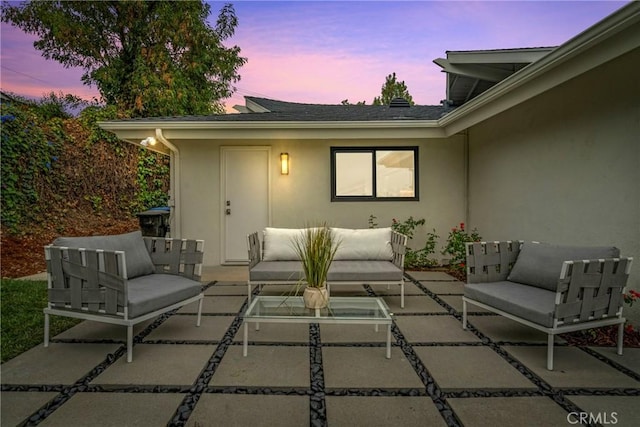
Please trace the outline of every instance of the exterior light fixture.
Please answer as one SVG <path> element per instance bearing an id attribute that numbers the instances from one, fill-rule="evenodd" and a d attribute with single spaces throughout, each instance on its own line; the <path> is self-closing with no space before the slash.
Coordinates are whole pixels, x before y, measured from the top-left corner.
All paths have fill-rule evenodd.
<path id="1" fill-rule="evenodd" d="M 148 137 L 140 141 L 140 144 L 145 147 L 150 146 L 148 145 L 154 146 L 156 143 L 156 139 L 153 137 Z"/>
<path id="2" fill-rule="evenodd" d="M 289 173 L 289 154 L 285 152 L 280 154 L 281 172 L 282 175 L 288 175 Z"/>

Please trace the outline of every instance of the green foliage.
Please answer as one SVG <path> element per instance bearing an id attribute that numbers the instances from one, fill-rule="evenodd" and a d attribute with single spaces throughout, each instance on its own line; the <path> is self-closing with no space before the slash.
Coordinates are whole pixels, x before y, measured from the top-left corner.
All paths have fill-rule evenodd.
<path id="1" fill-rule="evenodd" d="M 65 94 L 61 92 L 57 94 L 51 92 L 41 98 L 41 100 L 34 105 L 38 110 L 38 115 L 45 120 L 51 120 L 55 118 L 62 119 L 73 117 L 73 113 L 85 108 L 89 105 L 89 102 L 71 94 Z"/>
<path id="2" fill-rule="evenodd" d="M 129 217 L 134 213 L 156 206 L 166 205 L 169 182 L 169 162 L 168 157 L 119 140 L 112 134 L 104 131 L 97 126 L 97 121 L 117 118 L 116 106 L 100 107 L 95 105 L 85 108 L 77 118 L 61 118 L 59 113 L 51 114 L 55 109 L 41 108 L 41 104 L 51 105 L 51 97 L 46 97 L 42 102 L 14 102 L 2 104 L 1 151 L 2 160 L 1 177 L 2 192 L 1 219 L 3 227 L 12 234 L 20 234 L 35 225 L 59 229 L 59 219 L 67 215 L 69 211 L 117 217 Z M 54 99 L 71 99 L 61 95 Z"/>
<path id="3" fill-rule="evenodd" d="M 42 186 L 51 186 L 56 183 L 52 171 L 55 163 L 58 159 L 60 140 L 57 128 L 59 121 L 55 121 L 56 129 L 52 129 L 43 118 L 28 106 L 17 103 L 3 103 L 1 109 L 1 142 L 0 146 L 2 163 L 1 174 L 2 197 L 1 202 L 1 222 L 8 227 L 10 231 L 16 232 L 21 226 L 27 222 L 36 220 L 39 213 L 40 190 Z"/>
<path id="4" fill-rule="evenodd" d="M 315 227 L 309 227 L 305 229 L 303 234 L 292 241 L 294 249 L 301 260 L 307 286 L 314 287 L 322 287 L 326 286 L 327 277 L 330 266 L 340 242 L 334 241 L 332 232 L 326 224 Z"/>
<path id="5" fill-rule="evenodd" d="M 438 264 L 436 260 L 429 258 L 431 254 L 435 253 L 435 248 L 439 237 L 435 232 L 435 228 L 431 232 L 427 232 L 425 245 L 420 249 L 414 250 L 408 246 L 405 255 L 405 268 L 414 269 L 432 267 Z M 416 220 L 411 216 L 403 222 L 399 222 L 394 218 L 391 225 L 392 229 L 407 236 L 409 240 L 413 239 L 416 228 L 425 224 L 425 218 Z"/>
<path id="6" fill-rule="evenodd" d="M 394 98 L 402 98 L 408 101 L 410 105 L 415 105 L 411 95 L 409 93 L 406 85 L 404 81 L 398 81 L 395 72 L 387 76 L 384 84 L 381 89 L 381 96 L 374 98 L 372 105 L 389 105 Z"/>
<path id="7" fill-rule="evenodd" d="M 394 217 L 392 220 L 392 226 L 391 224 L 392 229 L 398 232 L 407 236 L 410 240 L 413 239 L 414 233 L 417 227 L 425 224 L 425 219 L 415 220 L 411 215 L 408 219 L 403 222 L 398 222 Z"/>
<path id="8" fill-rule="evenodd" d="M 464 271 L 466 258 L 466 242 L 479 242 L 482 238 L 478 233 L 476 229 L 472 230 L 471 234 L 467 233 L 464 223 L 460 223 L 459 228 L 454 226 L 451 230 L 447 239 L 447 243 L 441 254 L 450 255 L 450 268 L 459 271 Z"/>
<path id="9" fill-rule="evenodd" d="M 43 281 L 31 281 L 2 279 L 0 284 L 1 318 L 1 358 L 3 363 L 43 342 L 43 333 L 44 317 L 43 310 L 47 304 L 47 284 Z M 55 336 L 81 321 L 77 319 L 57 316 L 51 316 L 51 336 Z"/>
<path id="10" fill-rule="evenodd" d="M 169 166 L 167 162 L 162 160 L 158 154 L 142 148 L 140 148 L 138 158 L 137 177 L 137 181 L 139 188 L 139 195 L 137 201 L 141 211 L 153 207 L 166 206 L 168 202 L 168 194 L 166 190 L 166 179 L 169 175 Z"/>
<path id="11" fill-rule="evenodd" d="M 206 22 L 211 10 L 210 5 L 203 1 L 180 2 L 179 7 L 175 2 L 155 1 L 86 2 L 82 1 L 35 1 L 16 4 L 2 3 L 2 21 L 10 23 L 37 37 L 34 46 L 45 58 L 55 60 L 67 67 L 81 67 L 85 70 L 81 80 L 88 85 L 95 84 L 107 105 L 115 105 L 128 117 L 208 114 L 224 111 L 220 100 L 230 96 L 233 90 L 232 84 L 239 80 L 238 70 L 247 60 L 240 56 L 240 47 L 227 47 L 222 43 L 233 35 L 238 22 L 232 4 L 223 5 L 214 28 Z"/>
<path id="12" fill-rule="evenodd" d="M 90 133 L 86 142 L 88 146 L 99 141 L 104 141 L 116 144 L 117 143 L 124 143 L 116 137 L 114 133 L 104 130 L 98 126 L 97 122 L 102 121 L 114 120 L 118 118 L 118 111 L 116 105 L 102 106 L 93 105 L 86 108 L 79 114 L 79 121 L 82 126 L 90 131 Z M 121 151 L 116 148 L 117 151 Z"/>

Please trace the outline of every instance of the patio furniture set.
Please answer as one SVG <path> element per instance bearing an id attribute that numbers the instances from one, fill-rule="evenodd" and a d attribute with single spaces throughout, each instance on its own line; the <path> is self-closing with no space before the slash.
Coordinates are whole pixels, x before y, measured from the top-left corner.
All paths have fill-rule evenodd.
<path id="1" fill-rule="evenodd" d="M 467 303 L 473 304 L 548 334 L 547 369 L 553 370 L 553 339 L 556 334 L 578 330 L 619 324 L 618 354 L 622 354 L 623 296 L 632 258 L 619 257 L 619 249 L 612 247 L 573 247 L 515 241 L 471 243 L 467 244 L 467 279 L 463 299 L 463 328 L 467 328 Z M 144 237 L 139 231 L 115 236 L 71 237 L 59 238 L 45 248 L 49 286 L 49 303 L 45 310 L 45 347 L 49 342 L 49 315 L 59 315 L 127 326 L 127 362 L 132 360 L 132 333 L 133 325 L 195 302 L 199 303 L 196 325 L 200 325 L 203 295 L 200 276 L 203 259 L 203 241 Z M 247 356 L 248 322 L 255 323 L 257 329 L 262 322 L 367 324 L 387 326 L 386 358 L 390 358 L 392 314 L 382 298 L 331 297 L 328 309 L 305 309 L 301 297 L 289 295 L 252 297 L 253 285 L 299 285 L 304 276 L 290 241 L 301 229 L 265 228 L 261 242 L 257 231 L 248 236 L 249 264 L 248 296 L 249 305 L 244 315 L 244 339 L 243 354 Z M 328 286 L 333 288 L 348 284 L 382 284 L 400 286 L 401 307 L 404 307 L 404 259 L 407 237 L 388 228 L 355 230 L 335 228 L 331 230 L 341 243 L 329 270 Z"/>

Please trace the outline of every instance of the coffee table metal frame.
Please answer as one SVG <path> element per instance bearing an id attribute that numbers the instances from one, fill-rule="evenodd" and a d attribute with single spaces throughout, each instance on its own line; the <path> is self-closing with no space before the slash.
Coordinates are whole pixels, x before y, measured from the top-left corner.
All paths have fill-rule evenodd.
<path id="1" fill-rule="evenodd" d="M 384 300 L 378 297 L 330 297 L 328 309 L 308 309 L 304 307 L 304 303 L 301 296 L 285 296 L 258 296 L 253 298 L 243 317 L 244 323 L 243 350 L 243 356 L 247 357 L 248 349 L 248 323 L 255 323 L 258 331 L 260 323 L 273 323 L 364 324 L 373 324 L 377 333 L 379 325 L 387 325 L 386 350 L 386 358 L 391 359 L 391 329 L 393 316 Z"/>

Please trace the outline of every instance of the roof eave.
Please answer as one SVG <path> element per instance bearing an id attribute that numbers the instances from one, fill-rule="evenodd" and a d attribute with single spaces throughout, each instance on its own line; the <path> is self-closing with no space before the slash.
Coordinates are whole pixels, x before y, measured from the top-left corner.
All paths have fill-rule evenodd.
<path id="1" fill-rule="evenodd" d="M 640 22 L 640 2 L 633 2 L 573 38 L 542 58 L 510 76 L 475 98 L 440 118 L 437 122 L 444 128 L 447 136 L 455 134 L 538 95 L 583 73 L 599 65 L 603 64 L 640 46 L 640 31 L 634 30 Z"/>
<path id="2" fill-rule="evenodd" d="M 433 138 L 444 137 L 444 132 L 436 120 L 396 120 L 374 121 L 253 121 L 249 122 L 225 121 L 156 121 L 146 120 L 142 121 L 112 121 L 98 122 L 99 127 L 113 132 L 120 138 L 127 140 L 141 140 L 147 135 L 153 135 L 156 129 L 161 129 L 169 139 L 271 139 L 275 138 L 288 139 L 329 139 L 333 138 L 350 139 L 368 138 L 373 139 L 383 139 L 391 137 L 418 138 Z"/>

